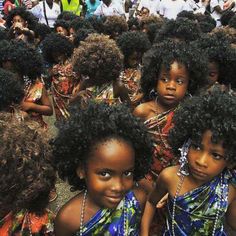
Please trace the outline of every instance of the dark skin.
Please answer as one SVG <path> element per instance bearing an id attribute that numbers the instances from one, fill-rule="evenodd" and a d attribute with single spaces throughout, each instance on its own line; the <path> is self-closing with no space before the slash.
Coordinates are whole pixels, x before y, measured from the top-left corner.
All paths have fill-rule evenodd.
<path id="1" fill-rule="evenodd" d="M 103 0 L 103 3 L 108 6 L 111 4 L 111 0 Z"/>

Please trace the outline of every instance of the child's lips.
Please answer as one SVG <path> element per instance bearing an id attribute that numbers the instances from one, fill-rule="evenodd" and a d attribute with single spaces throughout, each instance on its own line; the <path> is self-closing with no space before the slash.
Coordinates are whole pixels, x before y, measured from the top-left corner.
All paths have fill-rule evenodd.
<path id="1" fill-rule="evenodd" d="M 192 172 L 197 175 L 201 177 L 205 177 L 208 175 L 200 170 L 192 168 Z"/>
<path id="2" fill-rule="evenodd" d="M 118 204 L 123 198 L 124 197 L 120 195 L 118 196 L 107 196 L 105 197 L 109 200 L 108 201 L 114 204 Z"/>
<path id="3" fill-rule="evenodd" d="M 175 95 L 173 94 L 167 94 L 163 97 L 166 99 L 171 100 L 175 100 Z"/>

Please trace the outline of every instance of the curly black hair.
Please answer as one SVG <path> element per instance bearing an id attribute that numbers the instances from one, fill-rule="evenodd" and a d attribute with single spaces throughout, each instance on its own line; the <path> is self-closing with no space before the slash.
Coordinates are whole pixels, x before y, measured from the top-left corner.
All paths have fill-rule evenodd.
<path id="1" fill-rule="evenodd" d="M 199 13 L 197 14 L 195 14 L 197 22 L 199 23 L 200 28 L 203 33 L 207 33 L 212 31 L 216 26 L 216 22 L 210 15 L 206 15 Z"/>
<path id="2" fill-rule="evenodd" d="M 195 96 L 184 102 L 181 105 L 176 111 L 173 118 L 173 129 L 170 130 L 169 135 L 169 142 L 174 152 L 179 156 L 179 152 L 178 150 L 189 138 L 200 144 L 201 142 L 202 136 L 206 130 L 211 130 L 212 134 L 212 142 L 217 143 L 223 139 L 223 146 L 226 150 L 226 155 L 225 157 L 227 161 L 235 165 L 236 159 L 236 143 L 235 139 L 236 133 L 236 99 L 235 95 L 226 91 L 221 91 L 223 90 L 216 85 L 212 90 L 203 95 Z"/>
<path id="3" fill-rule="evenodd" d="M 230 19 L 229 23 L 229 27 L 235 28 L 236 30 L 236 15 L 235 15 Z"/>
<path id="4" fill-rule="evenodd" d="M 74 20 L 75 19 L 80 17 L 78 16 L 73 13 L 69 11 L 63 11 L 58 15 L 57 20 L 64 20 L 69 22 Z"/>
<path id="5" fill-rule="evenodd" d="M 190 20 L 195 21 L 196 20 L 196 16 L 192 11 L 188 11 L 184 10 L 182 11 L 177 14 L 177 18 L 186 18 Z"/>
<path id="6" fill-rule="evenodd" d="M 132 53 L 137 52 L 142 54 L 148 50 L 151 46 L 151 44 L 146 34 L 142 32 L 130 31 L 131 32 L 126 32 L 119 36 L 117 40 L 117 44 L 121 50 L 124 56 L 124 64 L 126 65 L 129 57 Z"/>
<path id="7" fill-rule="evenodd" d="M 22 41 L 18 41 L 12 40 L 6 47 L 1 49 L 1 60 L 6 62 L 8 61 L 12 63 L 13 67 L 13 72 L 17 73 L 22 79 L 26 75 L 31 81 L 35 81 L 38 77 L 40 77 L 43 72 L 43 62 L 42 57 L 38 51 L 37 50 L 30 47 L 25 43 Z"/>
<path id="8" fill-rule="evenodd" d="M 53 33 L 52 33 L 48 35 L 47 36 L 42 42 L 42 52 L 45 60 L 50 63 L 55 63 L 55 61 L 53 55 L 57 55 L 60 54 L 64 55 L 68 58 L 72 55 L 74 48 L 74 47 L 71 41 L 65 37 L 59 34 Z"/>
<path id="9" fill-rule="evenodd" d="M 86 109 L 82 110 L 77 107 L 73 107 L 72 117 L 66 122 L 60 124 L 59 133 L 54 142 L 53 154 L 55 159 L 55 163 L 60 178 L 67 180 L 74 190 L 85 188 L 85 181 L 79 179 L 76 173 L 76 169 L 81 165 L 85 164 L 89 154 L 98 144 L 109 140 L 113 138 L 124 140 L 131 144 L 135 151 L 135 161 L 134 180 L 136 181 L 144 177 L 148 171 L 152 160 L 152 141 L 147 129 L 141 120 L 133 116 L 129 109 L 123 105 L 118 105 L 110 106 L 104 103 L 90 103 Z"/>
<path id="10" fill-rule="evenodd" d="M 97 32 L 93 29 L 88 29 L 82 28 L 84 29 L 81 29 L 75 34 L 73 42 L 75 48 L 79 47 L 81 41 L 83 41 L 89 36 L 87 35 L 95 33 Z"/>
<path id="11" fill-rule="evenodd" d="M 136 17 L 131 17 L 127 22 L 129 31 L 132 31 L 133 29 L 138 30 L 142 29 L 140 27 L 140 23 L 138 18 Z"/>
<path id="12" fill-rule="evenodd" d="M 15 16 L 21 16 L 26 22 L 27 20 L 28 28 L 33 31 L 36 25 L 38 20 L 37 19 L 31 12 L 26 10 L 26 8 L 22 7 L 18 7 L 10 11 L 7 17 L 6 21 L 6 25 L 9 29 L 12 25 L 12 21 Z"/>
<path id="13" fill-rule="evenodd" d="M 223 26 L 227 26 L 228 25 L 230 20 L 235 14 L 235 12 L 231 10 L 227 11 L 225 11 L 222 15 L 220 19 L 221 23 Z"/>
<path id="14" fill-rule="evenodd" d="M 207 79 L 208 68 L 207 67 L 207 60 L 205 54 L 198 48 L 194 46 L 187 44 L 183 42 L 176 42 L 169 40 L 167 40 L 162 43 L 154 46 L 144 55 L 143 60 L 143 68 L 141 80 L 141 87 L 143 92 L 145 96 L 149 96 L 149 94 L 152 90 L 156 88 L 157 83 L 159 75 L 163 66 L 168 70 L 169 70 L 171 64 L 175 61 L 184 65 L 188 72 L 190 80 L 188 87 L 188 91 L 191 94 L 195 94 L 198 90 L 206 85 Z"/>
<path id="15" fill-rule="evenodd" d="M 155 24 L 159 27 L 157 28 L 161 28 L 166 21 L 164 18 L 152 15 L 148 16 L 147 16 L 140 19 L 140 29 L 143 30 L 144 30 L 145 27 L 150 24 Z"/>
<path id="16" fill-rule="evenodd" d="M 201 30 L 197 22 L 190 20 L 186 18 L 179 18 L 175 20 L 170 20 L 165 23 L 162 28 L 158 31 L 155 39 L 154 42 L 155 43 L 163 42 L 166 38 L 172 39 L 176 39 L 188 42 L 193 41 L 199 38 L 201 34 Z"/>
<path id="17" fill-rule="evenodd" d="M 7 40 L 8 36 L 8 30 L 0 27 L 0 41 L 5 40 Z"/>
<path id="18" fill-rule="evenodd" d="M 81 18 L 78 18 L 74 19 L 74 20 L 70 22 L 70 24 L 69 28 L 72 28 L 75 32 L 75 33 L 79 31 L 79 30 L 83 28 L 87 29 L 91 29 L 93 28 L 89 21 L 86 19 Z"/>
<path id="19" fill-rule="evenodd" d="M 35 38 L 39 38 L 40 40 L 40 41 L 44 40 L 45 37 L 52 32 L 50 27 L 48 25 L 41 23 L 37 23 L 34 30 L 35 36 Z"/>
<path id="20" fill-rule="evenodd" d="M 8 110 L 10 106 L 14 104 L 18 104 L 23 100 L 24 96 L 24 88 L 22 83 L 18 80 L 16 75 L 11 72 L 8 71 L 0 68 L 0 111 Z"/>
<path id="21" fill-rule="evenodd" d="M 0 112 L 0 146 L 1 144 L 0 154 L 0 209 L 10 212 L 11 211 L 14 213 L 22 209 L 25 209 L 37 214 L 42 214 L 49 202 L 49 194 L 55 183 L 55 173 L 52 167 L 51 151 L 47 141 L 42 138 L 35 130 L 29 128 L 26 124 L 12 120 L 9 126 L 9 116 L 8 116 Z"/>
<path id="22" fill-rule="evenodd" d="M 114 34 L 118 34 L 119 35 L 123 33 L 124 32 L 128 31 L 128 26 L 126 20 L 125 21 L 124 17 L 118 16 L 112 15 L 114 16 L 108 16 L 105 21 L 103 27 L 104 25 L 104 33 L 111 36 L 114 36 Z"/>
<path id="23" fill-rule="evenodd" d="M 57 28 L 57 27 L 61 27 L 65 29 L 69 32 L 69 28 L 70 24 L 68 21 L 62 19 L 60 20 L 56 20 L 54 24 L 54 30 L 58 29 Z"/>
<path id="24" fill-rule="evenodd" d="M 91 34 L 84 40 L 86 41 L 81 41 L 80 45 L 75 51 L 73 55 L 73 66 L 75 71 L 84 76 L 88 76 L 91 78 L 95 78 L 98 83 L 101 84 L 114 80 L 118 78 L 120 73 L 123 68 L 123 56 L 120 50 L 116 44 L 114 40 L 108 38 L 108 36 L 96 34 Z"/>
<path id="25" fill-rule="evenodd" d="M 218 82 L 221 84 L 229 85 L 230 83 L 234 88 L 236 87 L 236 83 L 234 80 L 235 76 L 236 60 L 236 49 L 232 48 L 229 42 L 227 37 L 223 34 L 225 33 L 218 32 L 213 34 L 208 35 L 204 35 L 193 43 L 194 44 L 205 52 L 208 58 L 209 62 L 214 62 L 218 64 L 219 69 L 219 73 Z"/>
<path id="26" fill-rule="evenodd" d="M 104 23 L 106 19 L 106 16 L 99 16 L 101 17 L 96 16 L 92 16 L 87 19 L 87 20 L 98 33 L 103 33 L 104 31 Z"/>

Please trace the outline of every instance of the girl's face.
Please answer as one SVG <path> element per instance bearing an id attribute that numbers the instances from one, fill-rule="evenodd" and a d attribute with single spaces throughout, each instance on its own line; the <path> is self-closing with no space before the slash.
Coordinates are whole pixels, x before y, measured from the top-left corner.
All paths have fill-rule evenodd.
<path id="1" fill-rule="evenodd" d="M 157 84 L 158 102 L 164 109 L 165 110 L 176 107 L 178 104 L 184 97 L 187 91 L 188 86 L 189 82 L 189 77 L 188 72 L 185 66 L 175 61 L 170 67 L 170 70 L 168 71 L 163 67 L 161 70 L 158 80 Z"/>
<path id="2" fill-rule="evenodd" d="M 12 24 L 13 28 L 14 28 L 19 25 L 21 25 L 21 27 L 27 27 L 27 21 L 24 20 L 21 16 L 17 15 L 15 15 L 12 20 Z"/>
<path id="3" fill-rule="evenodd" d="M 139 64 L 140 62 L 141 64 L 141 53 L 139 53 L 135 51 L 129 55 L 127 61 L 127 66 L 130 68 L 136 68 Z"/>
<path id="4" fill-rule="evenodd" d="M 202 140 L 200 145 L 193 142 L 189 150 L 188 157 L 190 176 L 196 183 L 203 184 L 209 181 L 222 172 L 227 165 L 227 163 L 224 157 L 225 157 L 225 149 L 223 148 L 223 144 L 224 143 L 220 142 L 216 144 L 211 142 L 212 133 L 209 129 L 203 133 Z"/>
<path id="5" fill-rule="evenodd" d="M 219 67 L 218 63 L 214 62 L 210 62 L 208 66 L 208 79 L 209 85 L 213 85 L 217 80 L 218 82 L 219 74 Z"/>
<path id="6" fill-rule="evenodd" d="M 91 204 L 94 204 L 94 207 L 103 208 L 115 208 L 120 202 L 124 197 L 127 192 L 132 188 L 133 184 L 133 176 L 135 161 L 135 153 L 133 147 L 125 141 L 114 139 L 109 140 L 98 144 L 90 154 L 86 166 L 85 170 L 82 171 L 86 184 L 88 192 L 88 199 Z"/>
<path id="7" fill-rule="evenodd" d="M 56 29 L 56 32 L 61 35 L 64 36 L 69 36 L 69 32 L 64 28 L 62 26 L 58 26 Z"/>

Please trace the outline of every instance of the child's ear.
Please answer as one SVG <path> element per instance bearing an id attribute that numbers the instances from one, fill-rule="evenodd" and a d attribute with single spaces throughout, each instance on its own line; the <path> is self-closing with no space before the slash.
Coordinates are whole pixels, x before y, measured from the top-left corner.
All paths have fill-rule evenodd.
<path id="1" fill-rule="evenodd" d="M 83 167 L 81 166 L 80 166 L 76 169 L 76 173 L 79 178 L 80 179 L 84 179 L 85 177 L 85 172 Z"/>

